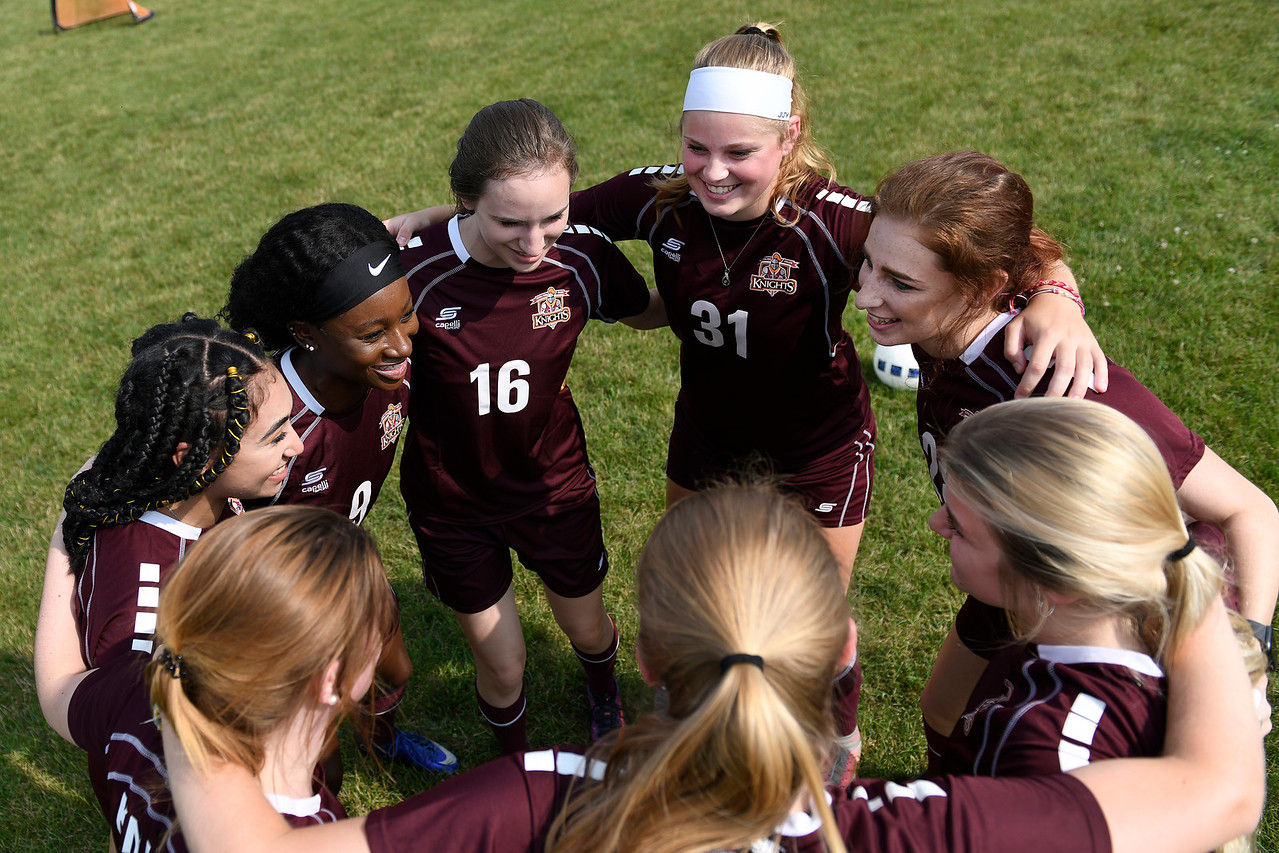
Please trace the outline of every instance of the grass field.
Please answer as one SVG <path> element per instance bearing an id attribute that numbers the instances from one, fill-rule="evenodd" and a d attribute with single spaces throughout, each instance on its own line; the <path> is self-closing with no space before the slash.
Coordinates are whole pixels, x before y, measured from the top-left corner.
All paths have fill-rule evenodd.
<path id="1" fill-rule="evenodd" d="M 1066 242 L 1095 329 L 1110 354 L 1135 372 L 1222 455 L 1274 497 L 1279 495 L 1279 393 L 1270 368 L 1279 358 L 1279 86 L 1279 8 L 1270 0 L 1115 2 L 1111 0 L 1014 0 L 677 4 L 666 0 L 564 4 L 518 0 L 468 4 L 277 0 L 273 2 L 155 0 L 155 19 L 137 28 L 125 17 L 54 36 L 46 3 L 11 4 L 1 23 L 0 241 L 6 273 L 0 306 L 0 851 L 102 850 L 106 834 L 84 775 L 84 756 L 45 727 L 35 700 L 30 659 L 45 547 L 67 479 L 109 433 L 111 403 L 130 340 L 154 322 L 221 307 L 230 271 L 268 225 L 289 210 L 327 200 L 353 201 L 383 215 L 446 199 L 445 171 L 457 136 L 476 108 L 496 100 L 529 95 L 552 106 L 579 140 L 582 185 L 678 155 L 674 129 L 690 59 L 702 44 L 755 17 L 782 21 L 813 103 L 815 132 L 839 168 L 841 182 L 870 193 L 879 177 L 905 160 L 957 147 L 987 150 L 1023 173 L 1037 193 L 1040 224 Z M 923 765 L 914 701 L 959 598 L 947 582 L 945 550 L 923 525 L 933 503 L 914 433 L 911 397 L 872 385 L 880 431 L 876 496 L 850 600 L 861 625 L 867 775 L 905 775 Z M 678 374 L 673 336 L 600 326 L 585 334 L 571 377 L 599 475 L 614 569 L 605 591 L 631 649 L 636 627 L 629 581 L 635 554 L 662 508 L 664 446 Z M 495 756 L 490 736 L 474 709 L 468 655 L 451 615 L 424 590 L 396 489 L 388 488 L 370 520 L 404 609 L 404 631 L 417 668 L 401 720 L 453 746 L 469 767 Z M 519 586 L 528 642 L 533 741 L 578 742 L 585 736 L 580 671 L 532 583 Z M 348 739 L 347 807 L 355 813 L 419 790 L 434 780 L 405 771 L 389 779 L 357 760 Z M 628 656 L 619 673 L 629 708 L 641 709 L 649 695 Z M 1260 838 L 1264 849 L 1279 851 L 1273 795 Z M 862 321 L 850 310 L 844 322 L 868 357 Z M 1271 787 L 1279 756 L 1270 737 Z M 644 247 L 627 247 L 643 270 Z"/>

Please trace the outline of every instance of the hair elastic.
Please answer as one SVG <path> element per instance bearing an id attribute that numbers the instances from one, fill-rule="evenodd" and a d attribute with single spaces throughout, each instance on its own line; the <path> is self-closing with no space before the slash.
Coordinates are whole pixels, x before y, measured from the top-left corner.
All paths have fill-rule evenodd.
<path id="1" fill-rule="evenodd" d="M 159 659 L 165 670 L 175 679 L 180 679 L 182 674 L 183 664 L 183 656 L 180 654 L 173 654 L 167 647 L 160 651 Z"/>
<path id="2" fill-rule="evenodd" d="M 699 110 L 750 115 L 777 120 L 788 120 L 791 114 L 793 81 L 781 75 L 744 68 L 714 66 L 695 69 L 691 72 L 683 107 L 684 111 Z"/>
<path id="3" fill-rule="evenodd" d="M 221 456 L 217 462 L 201 472 L 186 495 L 182 499 L 205 489 L 231 464 L 240 448 L 240 444 L 249 419 L 249 411 L 246 388 L 235 365 L 227 367 L 226 378 L 228 405 L 225 434 Z"/>
<path id="4" fill-rule="evenodd" d="M 377 240 L 361 248 L 330 270 L 316 291 L 311 302 L 308 320 L 318 322 L 335 317 L 358 305 L 388 285 L 404 276 L 397 246 L 388 240 Z"/>
<path id="5" fill-rule="evenodd" d="M 1167 557 L 1168 561 L 1173 562 L 1179 561 L 1186 558 L 1197 546 L 1192 534 L 1188 534 L 1188 538 L 1186 544 L 1175 551 L 1168 554 Z"/>
<path id="6" fill-rule="evenodd" d="M 739 664 L 747 664 L 752 665 L 763 671 L 764 667 L 764 659 L 759 655 L 738 653 L 728 655 L 722 658 L 720 662 L 721 674 L 725 673 L 732 667 Z"/>

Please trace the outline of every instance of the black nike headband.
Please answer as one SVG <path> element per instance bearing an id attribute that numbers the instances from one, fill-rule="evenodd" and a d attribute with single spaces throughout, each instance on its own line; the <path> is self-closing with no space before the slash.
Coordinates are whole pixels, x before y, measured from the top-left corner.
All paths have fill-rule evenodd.
<path id="1" fill-rule="evenodd" d="M 329 272 L 315 293 L 310 313 L 310 322 L 322 322 L 348 311 L 393 282 L 404 276 L 397 246 L 388 240 L 372 242 L 353 253 Z"/>

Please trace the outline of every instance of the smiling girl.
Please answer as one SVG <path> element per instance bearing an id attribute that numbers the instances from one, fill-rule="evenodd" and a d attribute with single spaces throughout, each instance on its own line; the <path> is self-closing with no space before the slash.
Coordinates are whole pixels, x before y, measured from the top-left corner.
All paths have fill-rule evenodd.
<path id="1" fill-rule="evenodd" d="M 123 661 L 121 667 L 152 651 L 158 594 L 175 564 L 234 501 L 270 497 L 284 482 L 288 461 L 304 448 L 289 422 L 289 396 L 285 382 L 256 341 L 221 328 L 216 322 L 187 314 L 180 322 L 157 325 L 136 339 L 116 397 L 114 433 L 65 490 L 64 516 L 55 530 L 48 555 L 34 646 L 35 685 L 43 714 L 52 727 L 70 741 L 64 718 L 75 680 L 88 669 Z M 101 750 L 89 750 L 89 776 L 97 788 L 108 772 Z"/>
<path id="2" fill-rule="evenodd" d="M 950 431 L 971 414 L 1014 396 L 1018 378 L 1007 353 L 1015 310 L 1027 288 L 1054 290 L 1057 284 L 1041 281 L 1061 260 L 1061 246 L 1033 224 L 1033 197 L 1024 179 L 989 156 L 975 152 L 953 152 L 909 163 L 882 181 L 875 198 L 875 218 L 867 238 L 857 307 L 866 311 L 870 336 L 880 344 L 912 344 L 923 377 L 917 398 L 918 429 L 930 475 L 940 498 L 946 480 L 936 458 Z M 1217 455 L 1129 371 L 1111 363 L 1106 394 L 1089 390 L 1086 396 L 1129 416 L 1150 434 L 1162 454 L 1183 510 L 1196 522 L 1191 529 L 1205 543 L 1221 544 L 1229 561 L 1227 602 L 1251 621 L 1260 642 L 1269 650 L 1270 627 L 1279 591 L 1279 512 L 1269 497 Z M 948 732 L 984 661 L 966 654 L 952 630 L 924 696 L 925 716 L 938 731 Z M 944 687 L 954 679 L 953 695 Z"/>
<path id="3" fill-rule="evenodd" d="M 330 508 L 360 525 L 375 503 L 392 464 L 409 409 L 411 337 L 419 328 L 397 248 L 377 218 L 356 205 L 329 203 L 292 212 L 270 228 L 262 237 L 256 250 L 236 267 L 222 314 L 235 328 L 255 331 L 274 355 L 293 397 L 291 423 L 306 442 L 306 450 L 290 462 L 286 483 L 267 503 L 312 505 Z M 387 640 L 378 669 L 379 688 L 368 738 L 382 756 L 419 768 L 449 773 L 458 767 L 456 755 L 433 740 L 398 728 L 395 715 L 413 668 L 398 625 Z M 340 764 L 335 759 L 328 765 L 335 788 L 340 782 Z"/>
<path id="4" fill-rule="evenodd" d="M 821 523 L 848 587 L 870 497 L 876 429 L 858 359 L 840 320 L 857 271 L 871 214 L 869 200 L 834 182 L 834 168 L 813 139 L 806 94 L 796 79 L 796 64 L 775 27 L 761 22 L 706 45 L 693 62 L 680 121 L 682 166 L 636 169 L 573 196 L 573 216 L 617 239 L 643 239 L 652 247 L 655 280 L 674 332 L 681 340 L 681 381 L 666 464 L 668 505 L 749 461 L 762 458 L 798 493 Z M 1054 325 L 1091 337 L 1076 313 L 1042 299 L 1036 305 Z"/>
<path id="5" fill-rule="evenodd" d="M 367 517 L 391 468 L 408 407 L 412 337 L 419 328 L 396 248 L 377 219 L 356 205 L 329 203 L 297 211 L 284 217 L 263 235 L 256 250 L 236 267 L 222 314 L 234 328 L 257 332 L 267 350 L 273 352 L 294 396 L 293 424 L 308 446 L 306 452 L 293 459 L 285 486 L 271 499 L 271 503 L 303 503 L 328 507 L 360 524 Z"/>
<path id="6" fill-rule="evenodd" d="M 112 655 L 132 650 L 150 652 L 154 617 L 154 593 L 188 546 L 227 511 L 229 501 L 271 497 L 284 483 L 288 462 L 304 448 L 288 421 L 288 388 L 256 342 L 189 313 L 180 322 L 157 325 L 133 342 L 132 359 L 122 378 L 116 400 L 116 429 L 88 465 L 65 489 L 64 515 L 50 551 L 39 623 L 51 622 L 36 656 L 37 687 L 44 657 L 74 657 L 83 667 L 99 665 Z"/>
<path id="7" fill-rule="evenodd" d="M 541 577 L 551 609 L 586 671 L 593 740 L 624 724 L 614 673 L 619 635 L 603 604 L 602 584 L 608 568 L 594 474 L 589 464 L 582 424 L 565 380 L 577 341 L 589 318 L 647 328 L 663 324 L 662 306 L 618 249 L 598 231 L 569 222 L 569 190 L 578 170 L 573 142 L 556 117 L 542 104 L 527 99 L 490 104 L 474 116 L 460 140 L 449 172 L 458 214 L 415 235 L 402 255 L 421 328 L 415 340 L 418 374 L 401 472 L 401 489 L 420 549 L 427 588 L 454 610 L 475 658 L 477 703 L 505 753 L 525 748 L 524 641 L 516 605 L 510 551 Z"/>

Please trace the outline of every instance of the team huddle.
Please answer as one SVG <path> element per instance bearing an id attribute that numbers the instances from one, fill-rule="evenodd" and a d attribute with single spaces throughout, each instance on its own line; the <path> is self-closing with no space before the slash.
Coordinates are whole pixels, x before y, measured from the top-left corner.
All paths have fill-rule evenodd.
<path id="1" fill-rule="evenodd" d="M 979 152 L 942 153 L 896 169 L 870 197 L 841 186 L 812 135 L 794 61 L 774 26 L 758 23 L 709 44 L 695 57 L 680 124 L 682 163 L 636 168 L 576 192 L 577 156 L 570 134 L 548 108 L 527 98 L 484 106 L 462 134 L 448 175 L 456 203 L 383 220 L 352 204 L 326 203 L 287 214 L 234 270 L 219 320 L 188 315 L 138 336 L 117 394 L 115 431 L 70 483 L 49 553 L 36 637 L 36 689 L 49 726 L 88 753 L 88 774 L 117 851 L 142 850 L 764 850 L 1023 850 L 1030 838 L 1047 851 L 1246 849 L 1263 801 L 1264 687 L 1279 583 L 1279 510 L 1126 370 L 1106 360 L 1083 318 L 1084 303 L 1058 243 L 1034 225 L 1032 192 L 1018 174 Z M 941 505 L 927 524 L 949 543 L 952 581 L 967 595 L 920 698 L 930 763 L 911 781 L 858 779 L 862 669 L 846 597 L 872 498 L 877 435 L 869 391 L 842 316 L 851 297 L 876 344 L 911 346 L 920 366 L 917 419 L 924 465 Z M 665 468 L 667 504 L 635 566 L 639 669 L 657 694 L 652 711 L 623 707 L 614 667 L 624 648 L 602 592 L 610 561 L 586 435 L 567 380 L 577 342 L 590 320 L 672 330 L 680 342 L 680 379 Z M 453 611 L 474 659 L 477 724 L 488 726 L 503 757 L 460 774 L 456 753 L 396 714 L 413 673 L 395 596 L 365 522 L 403 444 L 398 480 L 428 591 Z M 583 669 L 583 748 L 529 742 L 526 666 L 511 554 L 540 578 L 552 612 Z M 389 808 L 349 817 L 337 797 L 343 774 L 335 733 L 344 719 L 376 759 L 453 776 Z M 614 242 L 641 239 L 653 250 L 651 289 Z M 763 460 L 768 482 L 740 473 Z"/>

